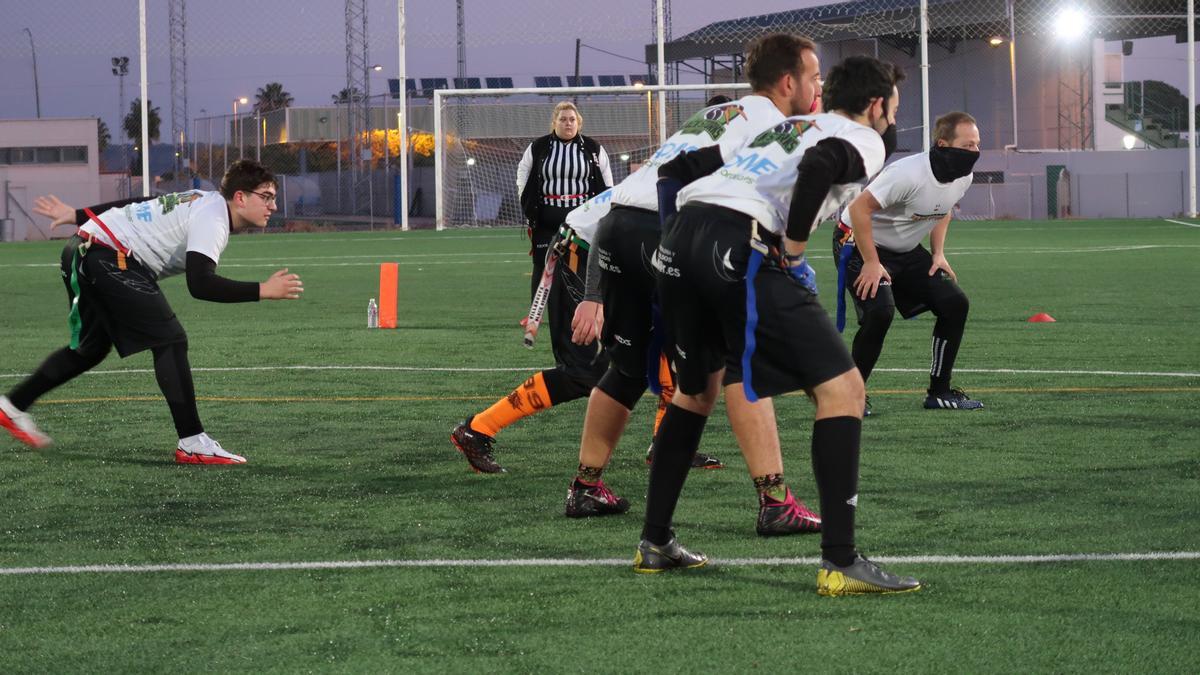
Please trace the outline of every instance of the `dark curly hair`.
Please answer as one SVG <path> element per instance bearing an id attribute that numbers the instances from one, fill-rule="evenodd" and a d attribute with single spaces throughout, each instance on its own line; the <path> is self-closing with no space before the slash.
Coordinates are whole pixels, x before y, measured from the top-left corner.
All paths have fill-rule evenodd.
<path id="1" fill-rule="evenodd" d="M 221 182 L 220 191 L 225 199 L 232 200 L 236 192 L 249 192 L 255 190 L 264 183 L 277 184 L 274 174 L 256 161 L 244 159 L 234 162 L 226 172 Z"/>
<path id="2" fill-rule="evenodd" d="M 891 98 L 893 89 L 905 77 L 903 72 L 896 66 L 868 56 L 853 56 L 845 59 L 830 71 L 824 82 L 823 100 L 825 109 L 831 111 L 838 110 L 855 115 L 863 113 L 874 98 L 883 98 L 885 102 Z"/>

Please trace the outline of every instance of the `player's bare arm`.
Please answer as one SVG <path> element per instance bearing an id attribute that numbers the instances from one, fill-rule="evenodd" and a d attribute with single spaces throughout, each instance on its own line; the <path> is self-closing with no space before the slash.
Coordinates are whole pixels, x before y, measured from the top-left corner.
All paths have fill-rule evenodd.
<path id="1" fill-rule="evenodd" d="M 863 259 L 863 267 L 855 282 L 855 293 L 860 299 L 875 298 L 880 284 L 883 280 L 891 281 L 890 275 L 881 263 L 874 243 L 872 227 L 872 215 L 881 209 L 881 205 L 868 188 L 862 192 L 850 205 L 849 213 L 856 246 Z"/>
<path id="2" fill-rule="evenodd" d="M 928 276 L 933 276 L 939 269 L 944 270 L 956 283 L 958 278 L 945 257 L 944 249 L 945 241 L 952 213 L 947 213 L 938 223 L 930 233 L 930 246 L 933 263 L 928 272 Z"/>

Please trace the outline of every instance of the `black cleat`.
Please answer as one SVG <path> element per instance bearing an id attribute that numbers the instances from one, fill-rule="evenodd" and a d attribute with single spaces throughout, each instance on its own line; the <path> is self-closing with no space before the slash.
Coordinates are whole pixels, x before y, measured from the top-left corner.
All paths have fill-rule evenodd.
<path id="1" fill-rule="evenodd" d="M 697 452 L 693 458 L 691 468 L 708 469 L 721 469 L 726 467 L 719 458 L 702 452 Z M 653 458 L 653 441 L 647 450 L 646 459 L 646 465 L 651 466 Z"/>
<path id="2" fill-rule="evenodd" d="M 658 573 L 674 569 L 688 569 L 702 567 L 708 563 L 708 558 L 702 554 L 689 552 L 681 546 L 673 535 L 666 545 L 655 545 L 643 539 L 636 550 L 633 568 L 636 573 Z"/>
<path id="3" fill-rule="evenodd" d="M 485 434 L 471 430 L 470 426 L 473 416 L 468 418 L 453 429 L 450 438 L 457 450 L 463 454 L 475 472 L 493 474 L 507 472 L 495 460 L 493 453 L 494 438 Z"/>
<path id="4" fill-rule="evenodd" d="M 872 416 L 872 408 L 869 396 L 867 396 L 865 402 L 863 416 L 864 418 Z"/>
<path id="5" fill-rule="evenodd" d="M 817 533 L 821 531 L 821 517 L 810 510 L 802 501 L 796 500 L 789 488 L 785 501 L 779 502 L 764 495 L 759 495 L 760 507 L 756 527 L 756 531 L 759 536 L 779 536 L 808 533 Z"/>
<path id="6" fill-rule="evenodd" d="M 573 518 L 610 515 L 618 515 L 626 513 L 630 507 L 629 501 L 616 495 L 601 481 L 591 486 L 582 483 L 577 480 L 573 480 L 569 488 L 565 504 L 565 516 Z"/>
<path id="7" fill-rule="evenodd" d="M 923 404 L 925 409 L 975 410 L 984 408 L 982 402 L 972 399 L 961 389 L 955 388 L 946 393 L 936 394 L 929 392 Z"/>

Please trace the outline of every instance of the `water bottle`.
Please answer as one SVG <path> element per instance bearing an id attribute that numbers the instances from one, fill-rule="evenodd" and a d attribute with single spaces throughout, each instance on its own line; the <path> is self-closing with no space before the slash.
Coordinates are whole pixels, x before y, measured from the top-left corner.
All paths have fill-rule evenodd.
<path id="1" fill-rule="evenodd" d="M 375 298 L 370 298 L 368 306 L 368 311 L 367 328 L 379 328 L 379 315 L 378 308 Z"/>

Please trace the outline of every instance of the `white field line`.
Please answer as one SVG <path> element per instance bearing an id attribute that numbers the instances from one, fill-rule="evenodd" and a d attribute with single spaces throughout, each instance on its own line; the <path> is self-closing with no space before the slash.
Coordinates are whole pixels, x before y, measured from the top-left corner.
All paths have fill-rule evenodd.
<path id="1" fill-rule="evenodd" d="M 280 366 L 212 367 L 193 367 L 191 372 L 267 372 L 290 371 L 367 371 L 430 373 L 481 373 L 526 372 L 540 369 L 537 365 L 514 367 L 430 367 L 408 366 L 336 365 L 317 366 L 305 365 L 284 365 Z M 1137 377 L 1200 378 L 1200 372 L 1115 371 L 1105 370 L 1068 370 L 956 368 L 956 372 L 983 374 L 1052 375 L 1072 375 L 1114 377 L 1126 376 Z M 113 375 L 154 373 L 153 369 L 132 369 L 89 370 L 85 375 Z M 914 373 L 927 373 L 929 368 L 876 368 L 873 372 Z M 29 373 L 0 373 L 0 379 L 27 378 Z"/>
<path id="2" fill-rule="evenodd" d="M 1190 227 L 1196 228 L 1200 228 L 1200 224 L 1194 223 L 1190 223 L 1182 221 L 1170 219 L 1163 219 L 1168 222 L 1183 225 Z"/>
<path id="3" fill-rule="evenodd" d="M 507 567 L 512 568 L 535 567 L 606 567 L 631 565 L 630 558 L 600 558 L 588 559 L 566 558 L 524 558 L 520 559 L 474 559 L 374 560 L 185 564 L 156 564 L 132 565 L 114 564 L 0 568 L 0 575 L 93 574 L 126 574 L 166 572 L 282 571 L 387 568 Z M 962 565 L 987 565 L 1101 562 L 1189 561 L 1200 560 L 1200 551 L 1166 552 L 971 556 L 941 555 L 872 557 L 878 562 L 892 564 Z M 713 565 L 732 567 L 765 566 L 816 566 L 821 561 L 814 557 L 790 558 L 736 558 L 711 560 Z"/>

